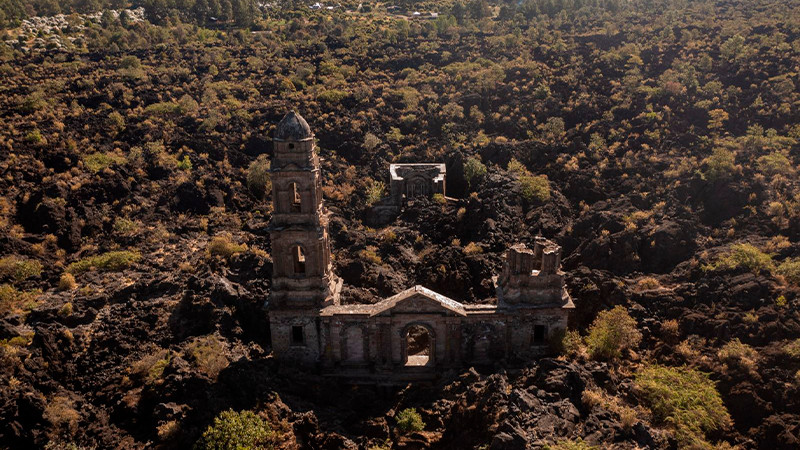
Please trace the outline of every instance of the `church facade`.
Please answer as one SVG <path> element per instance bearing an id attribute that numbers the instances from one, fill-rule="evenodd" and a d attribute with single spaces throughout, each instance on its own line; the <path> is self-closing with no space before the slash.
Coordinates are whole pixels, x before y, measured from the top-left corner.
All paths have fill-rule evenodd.
<path id="1" fill-rule="evenodd" d="M 506 253 L 502 272 L 494 279 L 497 295 L 496 304 L 464 304 L 421 286 L 415 286 L 372 305 L 344 305 L 340 300 L 342 281 L 333 271 L 328 230 L 329 213 L 323 203 L 319 161 L 311 130 L 303 118 L 293 112 L 283 117 L 274 134 L 274 154 L 271 167 L 273 214 L 269 230 L 272 242 L 273 276 L 269 305 L 270 329 L 273 355 L 280 360 L 318 367 L 325 373 L 363 379 L 410 380 L 448 369 L 466 366 L 521 361 L 547 353 L 550 341 L 566 329 L 569 311 L 575 307 L 563 283 L 565 275 L 560 269 L 561 248 L 549 240 L 537 237 L 531 249 L 521 244 L 510 247 Z"/>

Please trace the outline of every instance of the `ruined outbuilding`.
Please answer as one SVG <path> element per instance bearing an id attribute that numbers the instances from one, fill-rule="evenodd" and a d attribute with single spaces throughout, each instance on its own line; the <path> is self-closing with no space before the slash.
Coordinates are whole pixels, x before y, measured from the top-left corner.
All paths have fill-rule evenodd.
<path id="1" fill-rule="evenodd" d="M 401 205 L 407 201 L 411 201 L 419 197 L 431 197 L 435 194 L 445 195 L 446 168 L 444 163 L 396 163 L 390 165 L 390 187 L 392 203 L 396 205 Z"/>
<path id="2" fill-rule="evenodd" d="M 277 128 L 274 138 L 275 151 L 271 167 L 274 211 L 270 229 L 274 265 L 269 310 L 273 354 L 276 358 L 319 367 L 327 374 L 345 376 L 352 380 L 394 382 L 426 378 L 444 369 L 500 362 L 512 363 L 547 353 L 550 340 L 566 328 L 569 311 L 575 307 L 565 288 L 564 274 L 560 269 L 561 247 L 548 240 L 537 237 L 532 250 L 519 243 L 507 251 L 502 272 L 494 281 L 497 292 L 497 304 L 464 304 L 421 286 L 415 286 L 372 305 L 341 305 L 340 298 L 342 280 L 333 274 L 328 233 L 328 210 L 323 206 L 319 162 L 314 146 L 313 134 L 303 118 L 293 112 L 286 115 Z"/>

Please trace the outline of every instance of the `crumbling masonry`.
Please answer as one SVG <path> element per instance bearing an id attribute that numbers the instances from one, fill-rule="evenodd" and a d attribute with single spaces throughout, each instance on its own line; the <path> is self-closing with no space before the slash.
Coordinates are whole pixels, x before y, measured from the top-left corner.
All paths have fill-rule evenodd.
<path id="1" fill-rule="evenodd" d="M 473 365 L 520 361 L 546 353 L 550 339 L 566 328 L 569 311 L 575 307 L 565 288 L 564 274 L 560 269 L 561 248 L 545 238 L 536 238 L 533 250 L 519 243 L 507 251 L 502 273 L 494 278 L 497 294 L 497 304 L 467 305 L 420 286 L 415 286 L 373 305 L 342 305 L 340 301 L 341 279 L 333 274 L 328 233 L 328 212 L 323 204 L 319 163 L 312 132 L 304 119 L 292 111 L 283 118 L 274 133 L 274 154 L 271 167 L 274 211 L 270 229 L 274 265 L 269 310 L 273 354 L 276 358 L 320 367 L 325 373 L 367 380 L 402 381 L 421 379 L 444 369 Z"/>

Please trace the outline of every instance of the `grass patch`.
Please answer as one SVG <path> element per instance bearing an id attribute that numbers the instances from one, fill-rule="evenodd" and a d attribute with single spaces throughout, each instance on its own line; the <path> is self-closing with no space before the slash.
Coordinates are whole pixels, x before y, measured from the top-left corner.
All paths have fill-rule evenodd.
<path id="1" fill-rule="evenodd" d="M 120 271 L 126 269 L 141 259 L 141 255 L 137 252 L 125 251 L 110 251 L 102 254 L 81 259 L 68 265 L 66 272 L 74 275 L 90 271 Z"/>
<path id="2" fill-rule="evenodd" d="M 197 338 L 186 347 L 186 354 L 197 366 L 200 370 L 211 378 L 215 378 L 221 370 L 228 366 L 229 361 L 225 353 L 225 344 L 217 335 L 209 335 Z"/>
<path id="3" fill-rule="evenodd" d="M 208 245 L 207 250 L 210 257 L 218 256 L 226 259 L 237 253 L 243 252 L 247 249 L 246 245 L 240 245 L 232 242 L 230 237 L 225 235 L 222 235 L 213 237 Z"/>
<path id="4" fill-rule="evenodd" d="M 378 251 L 377 247 L 373 246 L 368 246 L 363 250 L 359 251 L 359 257 L 364 260 L 368 261 L 374 264 L 382 264 L 382 258 L 378 255 Z"/>
<path id="5" fill-rule="evenodd" d="M 127 161 L 124 157 L 111 153 L 107 153 L 95 152 L 82 157 L 84 166 L 90 171 L 94 173 L 97 173 L 113 165 L 122 165 Z"/>
<path id="6" fill-rule="evenodd" d="M 473 242 L 469 242 L 463 249 L 464 254 L 467 255 L 474 255 L 483 253 L 483 248 L 479 245 Z"/>
<path id="7" fill-rule="evenodd" d="M 121 217 L 115 219 L 113 226 L 114 232 L 124 236 L 132 235 L 138 232 L 142 223 Z"/>
<path id="8" fill-rule="evenodd" d="M 648 365 L 639 370 L 635 377 L 636 385 L 656 421 L 673 429 L 681 446 L 691 446 L 706 447 L 705 434 L 730 426 L 731 420 L 713 381 L 706 374 L 688 367 L 670 367 L 658 365 Z"/>
<path id="9" fill-rule="evenodd" d="M 601 389 L 585 389 L 582 395 L 582 403 L 589 408 L 599 406 L 604 409 L 613 413 L 619 417 L 621 423 L 625 429 L 630 429 L 639 422 L 640 415 L 637 410 L 624 404 L 619 398 L 609 395 Z"/>
<path id="10" fill-rule="evenodd" d="M 28 291 L 21 291 L 8 284 L 4 284 L 0 286 L 0 317 L 3 317 L 11 313 L 24 314 L 29 312 L 38 306 L 37 298 L 42 292 L 38 290 Z"/>
<path id="11" fill-rule="evenodd" d="M 59 291 L 67 291 L 75 289 L 77 285 L 75 278 L 72 274 L 68 273 L 63 273 L 59 279 L 58 288 Z"/>
<path id="12" fill-rule="evenodd" d="M 717 355 L 722 362 L 729 366 L 737 367 L 754 373 L 757 368 L 758 352 L 750 346 L 741 342 L 737 337 L 726 344 L 719 350 Z"/>
<path id="13" fill-rule="evenodd" d="M 131 373 L 137 376 L 149 384 L 154 384 L 159 382 L 163 374 L 164 370 L 171 361 L 172 355 L 169 350 L 160 350 L 145 357 L 133 364 L 131 368 Z"/>
<path id="14" fill-rule="evenodd" d="M 778 266 L 776 270 L 777 273 L 785 278 L 787 282 L 796 286 L 800 286 L 800 258 L 795 259 L 790 259 L 785 261 Z"/>
<path id="15" fill-rule="evenodd" d="M 15 256 L 9 256 L 0 259 L 0 278 L 10 278 L 16 281 L 21 281 L 33 277 L 37 277 L 41 275 L 42 269 L 42 265 L 38 261 L 20 258 Z"/>
<path id="16" fill-rule="evenodd" d="M 784 353 L 793 358 L 800 358 L 800 339 L 797 339 L 787 344 L 784 348 Z"/>

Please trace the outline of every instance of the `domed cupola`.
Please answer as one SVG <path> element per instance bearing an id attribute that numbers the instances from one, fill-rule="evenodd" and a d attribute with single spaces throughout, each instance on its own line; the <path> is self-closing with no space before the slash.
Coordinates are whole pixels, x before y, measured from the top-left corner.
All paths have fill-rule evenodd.
<path id="1" fill-rule="evenodd" d="M 274 134 L 274 139 L 282 141 L 301 141 L 313 138 L 313 134 L 308 124 L 304 118 L 294 111 L 292 111 L 285 115 L 283 119 L 278 124 Z"/>

